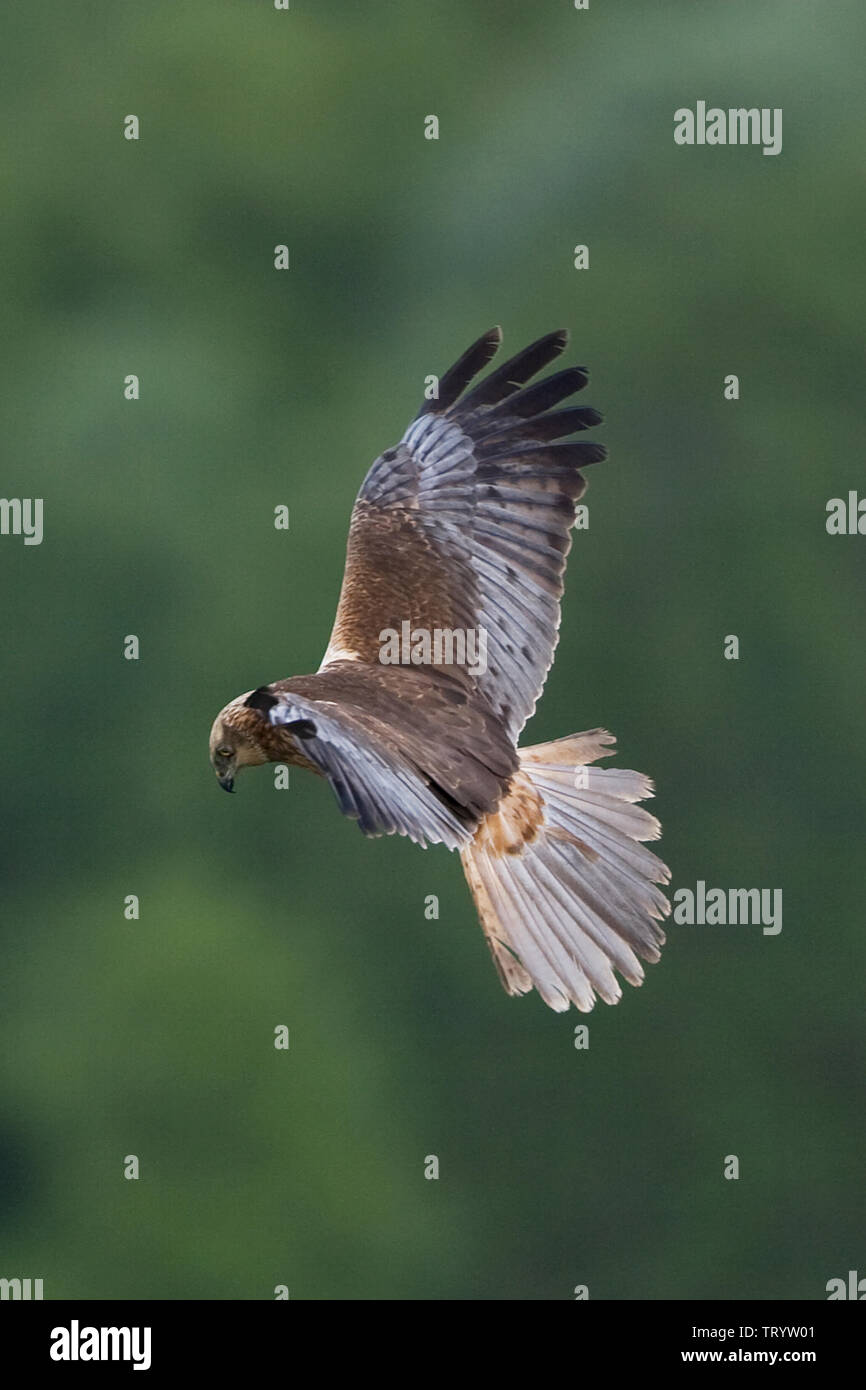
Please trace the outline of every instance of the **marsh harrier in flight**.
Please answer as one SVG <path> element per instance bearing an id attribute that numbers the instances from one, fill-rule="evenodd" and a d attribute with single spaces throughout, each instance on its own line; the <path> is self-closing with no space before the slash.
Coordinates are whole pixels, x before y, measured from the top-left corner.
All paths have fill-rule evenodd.
<path id="1" fill-rule="evenodd" d="M 651 781 L 637 772 L 591 766 L 610 754 L 614 738 L 601 728 L 527 748 L 516 745 L 543 687 L 557 641 L 564 572 L 578 500 L 586 489 L 580 468 L 606 457 L 602 445 L 565 438 L 599 425 L 602 416 L 590 407 L 554 408 L 586 386 L 587 371 L 573 366 L 528 385 L 568 344 L 565 330 L 546 335 L 467 389 L 500 347 L 502 332 L 496 327 L 477 340 L 438 382 L 438 398 L 426 401 L 400 441 L 372 463 L 353 509 L 341 596 L 330 642 L 318 672 L 260 687 L 229 702 L 213 723 L 209 754 L 220 785 L 230 792 L 241 767 L 272 762 L 298 765 L 327 778 L 343 811 L 369 836 L 396 833 L 458 851 L 502 985 L 513 996 L 535 989 L 553 1010 L 590 1010 L 596 995 L 613 1004 L 622 994 L 614 970 L 634 985 L 643 980 L 642 960 L 657 961 L 669 905 L 658 885 L 669 881 L 668 868 L 640 842 L 659 838 L 659 821 L 634 804 L 653 794 Z"/>

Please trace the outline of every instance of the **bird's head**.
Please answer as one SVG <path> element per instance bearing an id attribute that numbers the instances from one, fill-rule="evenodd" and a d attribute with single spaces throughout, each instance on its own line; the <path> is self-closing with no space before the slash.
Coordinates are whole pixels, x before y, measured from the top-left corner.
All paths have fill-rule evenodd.
<path id="1" fill-rule="evenodd" d="M 209 743 L 210 759 L 220 786 L 228 792 L 234 791 L 234 782 L 240 770 L 245 766 L 262 764 L 268 761 L 264 753 L 243 730 L 232 716 L 238 702 L 233 702 L 218 715 L 212 726 Z"/>

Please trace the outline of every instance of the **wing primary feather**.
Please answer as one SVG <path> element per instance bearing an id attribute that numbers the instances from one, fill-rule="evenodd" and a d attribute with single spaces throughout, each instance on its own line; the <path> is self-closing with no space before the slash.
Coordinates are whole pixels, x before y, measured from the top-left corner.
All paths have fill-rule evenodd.
<path id="1" fill-rule="evenodd" d="M 533 376 L 561 354 L 568 342 L 568 330 L 562 329 L 545 335 L 514 356 L 489 375 L 465 397 L 460 401 L 459 410 L 474 410 L 482 406 L 495 404 L 509 397 Z"/>
<path id="2" fill-rule="evenodd" d="M 493 452 L 493 445 L 505 442 L 500 438 L 505 435 L 508 442 L 542 442 L 591 429 L 603 423 L 602 413 L 591 407 L 573 407 L 559 411 L 555 411 L 524 420 L 511 418 L 504 413 L 500 419 L 495 412 L 491 417 L 489 428 L 478 432 L 480 442 L 479 453 Z"/>
<path id="3" fill-rule="evenodd" d="M 528 418 L 537 415 L 582 390 L 588 384 L 589 374 L 585 367 L 572 367 L 553 374 L 538 382 L 519 391 L 508 400 L 507 412 L 523 418 Z"/>
<path id="4" fill-rule="evenodd" d="M 454 403 L 471 380 L 492 360 L 502 343 L 502 329 L 497 325 L 488 330 L 469 347 L 458 360 L 440 379 L 438 400 L 424 402 L 418 412 L 417 419 L 422 415 L 443 413 Z"/>
<path id="5" fill-rule="evenodd" d="M 605 446 L 594 441 L 575 441 L 555 443 L 522 444 L 517 448 L 503 447 L 503 454 L 485 455 L 484 461 L 477 469 L 478 479 L 494 486 L 500 477 L 515 480 L 537 478 L 556 478 L 564 470 L 586 466 L 603 460 L 608 456 Z"/>

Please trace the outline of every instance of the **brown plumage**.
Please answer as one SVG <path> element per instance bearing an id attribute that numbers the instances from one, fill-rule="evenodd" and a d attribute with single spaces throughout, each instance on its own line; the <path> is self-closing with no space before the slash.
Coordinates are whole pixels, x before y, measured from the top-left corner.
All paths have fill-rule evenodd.
<path id="1" fill-rule="evenodd" d="M 659 836 L 659 822 L 633 804 L 653 793 L 650 781 L 636 772 L 591 767 L 614 741 L 603 729 L 520 750 L 516 741 L 541 692 L 558 637 L 563 579 L 577 502 L 586 487 L 580 468 L 605 457 L 602 445 L 565 438 L 602 422 L 592 407 L 552 409 L 587 384 L 585 368 L 569 368 L 527 385 L 568 343 L 565 331 L 548 334 L 467 389 L 502 341 L 498 327 L 483 335 L 440 380 L 438 398 L 425 402 L 398 445 L 380 456 L 368 472 L 352 513 L 343 586 L 331 639 L 319 672 L 258 688 L 230 702 L 217 717 L 211 733 L 211 758 L 220 783 L 229 791 L 244 766 L 285 761 L 326 777 L 341 807 L 369 835 L 397 833 L 458 849 L 486 936 L 506 992 L 519 995 L 535 987 L 551 1007 L 590 1009 L 596 995 L 612 1003 L 621 995 L 614 969 L 633 984 L 642 981 L 640 960 L 658 960 L 668 902 L 657 886 L 670 878 L 666 867 L 639 842 Z"/>

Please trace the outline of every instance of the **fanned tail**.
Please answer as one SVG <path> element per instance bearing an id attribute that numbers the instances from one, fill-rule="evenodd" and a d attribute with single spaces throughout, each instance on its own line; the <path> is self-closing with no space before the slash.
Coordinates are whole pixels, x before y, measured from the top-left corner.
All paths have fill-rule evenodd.
<path id="1" fill-rule="evenodd" d="M 659 923 L 671 907 L 658 885 L 670 881 L 669 869 L 640 842 L 659 838 L 659 821 L 634 803 L 654 794 L 651 780 L 636 771 L 590 767 L 598 758 L 610 756 L 614 737 L 599 729 L 519 750 L 520 766 L 503 801 L 480 825 L 471 844 L 461 852 L 463 867 L 501 980 L 508 994 L 524 994 L 534 987 L 551 1008 L 564 1012 L 572 1002 L 584 1013 L 592 1008 L 596 997 L 615 1004 L 622 994 L 615 970 L 634 986 L 643 981 L 642 961 L 657 962 L 665 936 Z"/>

